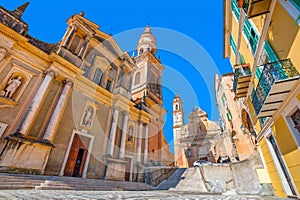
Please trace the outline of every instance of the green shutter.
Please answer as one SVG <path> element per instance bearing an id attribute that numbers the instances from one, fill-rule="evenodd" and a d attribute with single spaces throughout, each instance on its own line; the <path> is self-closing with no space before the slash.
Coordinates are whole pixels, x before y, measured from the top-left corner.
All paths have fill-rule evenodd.
<path id="1" fill-rule="evenodd" d="M 244 32 L 247 39 L 251 47 L 252 51 L 252 53 L 255 53 L 258 41 L 258 34 L 255 30 L 250 21 L 245 17 L 244 26 Z"/>
<path id="2" fill-rule="evenodd" d="M 278 61 L 278 59 L 275 53 L 270 45 L 268 41 L 265 41 L 264 45 L 264 49 L 268 58 L 269 63 L 270 62 L 274 62 Z"/>
<path id="3" fill-rule="evenodd" d="M 245 63 L 245 62 L 244 58 L 240 52 L 239 51 L 240 63 Z"/>
<path id="4" fill-rule="evenodd" d="M 231 121 L 232 118 L 230 113 L 226 113 L 226 114 L 228 121 Z"/>
<path id="5" fill-rule="evenodd" d="M 232 0 L 231 2 L 232 12 L 233 12 L 235 17 L 236 17 L 237 20 L 239 20 L 240 16 L 240 9 L 238 8 L 237 1 L 236 0 Z"/>
<path id="6" fill-rule="evenodd" d="M 223 95 L 222 98 L 223 106 L 225 106 L 225 100 Z"/>
<path id="7" fill-rule="evenodd" d="M 261 67 L 257 67 L 256 72 L 255 70 L 255 75 L 258 80 L 260 79 L 262 72 L 263 69 Z"/>
<path id="8" fill-rule="evenodd" d="M 232 35 L 231 33 L 230 35 L 230 45 L 232 49 L 232 51 L 234 52 L 234 56 L 236 53 L 237 47 Z"/>

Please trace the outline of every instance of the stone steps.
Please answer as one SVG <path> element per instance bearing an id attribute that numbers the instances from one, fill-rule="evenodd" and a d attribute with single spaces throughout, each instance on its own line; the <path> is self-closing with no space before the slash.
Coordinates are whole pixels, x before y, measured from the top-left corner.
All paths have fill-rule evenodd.
<path id="1" fill-rule="evenodd" d="M 33 189 L 40 190 L 79 190 L 96 191 L 122 191 L 125 189 L 121 188 L 117 188 L 107 187 L 101 186 L 103 187 L 96 186 L 92 187 L 92 186 L 87 187 L 85 186 L 67 186 L 69 185 L 63 186 L 54 185 L 50 186 L 48 185 L 46 186 L 37 186 Z"/>
<path id="2" fill-rule="evenodd" d="M 179 182 L 177 186 L 173 189 L 171 190 L 180 191 L 188 191 L 203 192 L 207 192 L 207 190 L 203 181 L 203 179 L 200 173 L 200 172 L 199 168 L 188 168 L 184 173 L 182 177 L 183 177 L 182 181 Z"/>
<path id="3" fill-rule="evenodd" d="M 7 182 L 0 182 L 0 186 L 9 185 L 35 185 L 37 186 L 41 184 L 42 183 L 44 182 L 42 181 L 33 181 L 35 182 L 31 181 L 30 182 L 24 181 L 20 181 L 16 182 L 14 181 L 10 182 L 6 181 Z"/>
<path id="4" fill-rule="evenodd" d="M 0 185 L 0 190 L 10 190 L 25 189 L 35 189 L 36 186 L 24 185 Z"/>
<path id="5" fill-rule="evenodd" d="M 201 174 L 199 168 L 190 168 L 184 169 L 186 168 L 180 168 L 182 169 L 177 169 L 175 173 L 168 179 L 159 184 L 156 188 L 157 189 L 162 190 L 183 191 L 187 191 L 200 192 L 202 193 L 207 191 Z"/>
<path id="6" fill-rule="evenodd" d="M 90 179 L 74 177 L 49 176 L 37 175 L 10 174 L 9 174 L 0 173 L 0 190 L 7 189 L 26 189 L 49 190 L 82 190 L 115 191 L 119 191 L 126 190 L 130 191 L 139 190 L 152 190 L 155 188 L 145 183 L 131 182 L 112 181 L 106 180 L 94 179 Z"/>

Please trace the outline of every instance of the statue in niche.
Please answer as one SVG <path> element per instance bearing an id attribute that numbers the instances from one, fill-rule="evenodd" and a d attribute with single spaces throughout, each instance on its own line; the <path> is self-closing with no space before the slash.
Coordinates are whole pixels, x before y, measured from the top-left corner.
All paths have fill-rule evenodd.
<path id="1" fill-rule="evenodd" d="M 93 109 L 91 108 L 87 108 L 85 112 L 85 114 L 83 120 L 83 125 L 86 126 L 91 126 L 93 115 Z"/>
<path id="2" fill-rule="evenodd" d="M 8 81 L 6 86 L 4 90 L 5 94 L 4 95 L 5 98 L 7 98 L 11 99 L 13 94 L 14 94 L 16 90 L 20 87 L 22 83 L 21 80 L 22 78 L 19 76 L 15 78 L 12 78 Z"/>

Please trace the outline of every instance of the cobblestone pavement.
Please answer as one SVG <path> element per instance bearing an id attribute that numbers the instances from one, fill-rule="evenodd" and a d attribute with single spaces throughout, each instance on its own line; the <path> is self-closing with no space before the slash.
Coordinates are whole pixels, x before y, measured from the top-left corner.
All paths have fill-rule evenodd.
<path id="1" fill-rule="evenodd" d="M 34 199 L 38 200 L 39 199 L 43 200 L 50 199 L 105 199 L 112 199 L 116 200 L 127 199 L 134 200 L 145 199 L 154 200 L 163 199 L 170 200 L 185 199 L 183 200 L 192 199 L 215 200 L 257 200 L 264 199 L 262 200 L 274 199 L 278 199 L 280 198 L 270 197 L 251 196 L 249 195 L 245 196 L 231 195 L 227 196 L 223 195 L 213 195 L 199 194 L 188 192 L 154 191 L 81 191 L 59 190 L 0 190 L 0 199 Z"/>

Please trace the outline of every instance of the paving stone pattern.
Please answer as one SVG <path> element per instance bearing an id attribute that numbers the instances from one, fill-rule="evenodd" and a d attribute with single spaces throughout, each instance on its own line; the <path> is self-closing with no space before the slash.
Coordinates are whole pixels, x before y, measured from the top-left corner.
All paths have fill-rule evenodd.
<path id="1" fill-rule="evenodd" d="M 86 200 L 95 199 L 111 199 L 118 200 L 124 199 L 139 200 L 144 199 L 155 200 L 162 199 L 167 200 L 188 199 L 219 200 L 223 200 L 221 199 L 230 200 L 263 200 L 280 199 L 275 197 L 259 196 L 243 195 L 245 196 L 233 195 L 224 195 L 202 194 L 190 192 L 160 191 L 82 191 L 60 190 L 0 190 L 0 199 L 16 199 L 14 200 L 20 199 L 24 200 L 31 199 L 37 200 L 58 199 L 82 199 Z"/>

